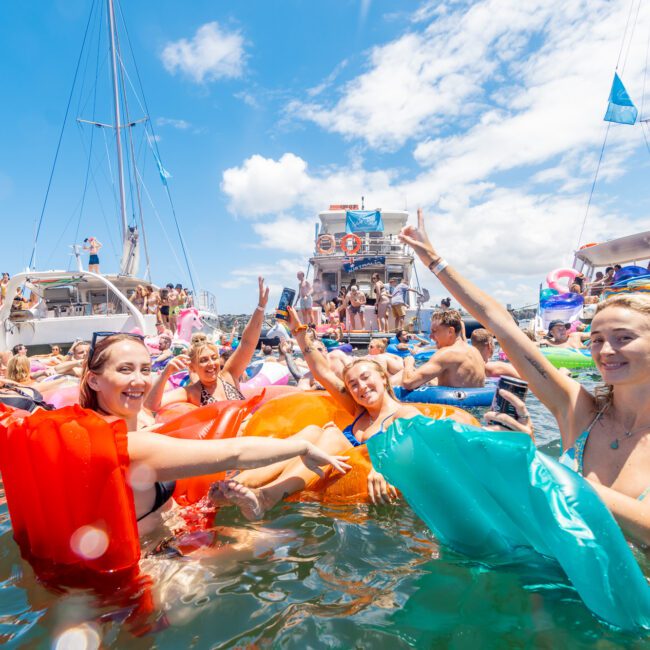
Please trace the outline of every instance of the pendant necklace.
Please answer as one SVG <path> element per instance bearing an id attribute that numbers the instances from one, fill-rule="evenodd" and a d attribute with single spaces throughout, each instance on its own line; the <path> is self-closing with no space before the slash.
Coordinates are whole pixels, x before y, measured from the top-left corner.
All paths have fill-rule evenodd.
<path id="1" fill-rule="evenodd" d="M 625 431 L 623 435 L 627 438 L 632 436 L 645 430 L 650 428 L 650 425 L 646 425 L 634 431 L 629 430 Z M 619 439 L 617 436 L 610 444 L 610 448 L 613 450 L 618 450 L 619 446 Z"/>

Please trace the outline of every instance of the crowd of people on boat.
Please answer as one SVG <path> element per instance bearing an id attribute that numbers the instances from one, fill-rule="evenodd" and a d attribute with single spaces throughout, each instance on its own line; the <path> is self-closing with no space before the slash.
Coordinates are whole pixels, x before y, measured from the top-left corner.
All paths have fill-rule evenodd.
<path id="1" fill-rule="evenodd" d="M 381 332 L 397 331 L 404 327 L 409 304 L 408 294 L 413 293 L 422 296 L 417 290 L 408 286 L 402 277 L 392 276 L 387 283 L 383 282 L 379 273 L 371 275 L 369 292 L 362 291 L 356 278 L 350 278 L 348 285 L 341 285 L 337 292 L 326 290 L 320 278 L 315 278 L 310 284 L 303 271 L 297 273 L 298 289 L 295 305 L 303 322 L 310 324 L 328 323 L 333 329 L 342 328 L 349 330 L 365 330 L 374 329 Z M 376 327 L 371 327 L 367 319 L 367 306 L 372 308 L 376 322 Z M 440 308 L 449 307 L 449 298 L 444 298 L 441 302 Z"/>
<path id="2" fill-rule="evenodd" d="M 407 226 L 400 235 L 461 306 L 483 325 L 466 337 L 461 313 L 448 302 L 432 316 L 430 340 L 398 328 L 394 344 L 398 350 L 435 345 L 436 353 L 418 367 L 413 356 L 388 353 L 388 339 L 372 339 L 366 356 L 352 357 L 340 350 L 329 351 L 312 323 L 314 305 L 323 303 L 301 274 L 297 308 L 288 307 L 288 326 L 291 336 L 280 343 L 279 355 L 271 363 L 284 364 L 304 389 L 321 388 L 350 416 L 346 427 L 310 425 L 284 440 L 252 437 L 210 441 L 173 439 L 155 434 L 155 413 L 177 402 L 199 406 L 244 400 L 242 381 L 256 353 L 269 360 L 276 355 L 271 347 L 256 352 L 270 293 L 260 277 L 257 307 L 240 335 L 235 331 L 214 342 L 199 330 L 180 350 L 171 351 L 172 335 L 163 327 L 157 341 L 158 351 L 154 358 L 142 335 L 125 333 L 96 333 L 92 341 L 77 341 L 65 355 L 59 345 L 37 358 L 27 356 L 27 349 L 20 344 L 0 358 L 3 377 L 0 400 L 26 410 L 47 406 L 48 397 L 56 393 L 55 381 L 79 381 L 79 404 L 109 420 L 124 419 L 130 432 L 128 449 L 132 464 L 146 463 L 157 477 L 149 489 L 137 491 L 135 509 L 142 534 L 167 525 L 175 508 L 172 496 L 174 480 L 226 470 L 241 471 L 212 486 L 209 496 L 213 503 L 237 505 L 247 519 L 260 519 L 279 501 L 307 486 L 327 465 L 346 473 L 346 452 L 385 430 L 394 420 L 413 418 L 420 411 L 396 398 L 394 386 L 410 389 L 432 384 L 470 389 L 483 386 L 488 376 L 506 375 L 523 378 L 556 419 L 562 436 L 562 460 L 590 482 L 628 536 L 644 544 L 650 543 L 650 505 L 644 499 L 648 491 L 650 416 L 650 297 L 642 295 L 617 295 L 599 304 L 589 332 L 567 331 L 566 322 L 550 322 L 547 346 L 582 345 L 588 336 L 593 360 L 605 384 L 595 395 L 549 363 L 532 335 L 523 332 L 506 309 L 449 265 L 429 241 L 420 212 L 417 227 Z M 163 325 L 170 324 L 175 310 L 192 298 L 180 285 L 169 285 L 163 304 L 162 291 L 153 297 L 147 287 L 138 287 L 132 301 L 141 310 L 155 309 Z M 500 392 L 514 407 L 516 416 L 489 411 L 485 417 L 490 426 L 534 435 L 526 403 L 509 391 Z M 368 475 L 368 493 L 373 503 L 391 503 L 398 492 L 374 469 Z M 326 313 L 357 317 L 356 307 L 364 303 L 355 284 L 336 308 L 322 307 Z M 398 302 L 379 301 L 383 318 L 390 304 L 394 314 L 409 289 L 396 281 L 394 291 L 377 287 L 379 297 L 399 295 Z M 186 371 L 188 382 L 168 391 L 170 378 Z M 509 361 L 495 360 L 495 338 Z M 340 326 L 330 320 L 328 334 Z"/>
<path id="3" fill-rule="evenodd" d="M 178 318 L 182 309 L 194 307 L 194 299 L 192 290 L 184 287 L 180 284 L 167 283 L 164 287 L 157 288 L 152 285 L 138 284 L 130 298 L 135 307 L 144 314 L 155 315 L 157 324 L 162 324 L 167 330 L 176 331 Z"/>

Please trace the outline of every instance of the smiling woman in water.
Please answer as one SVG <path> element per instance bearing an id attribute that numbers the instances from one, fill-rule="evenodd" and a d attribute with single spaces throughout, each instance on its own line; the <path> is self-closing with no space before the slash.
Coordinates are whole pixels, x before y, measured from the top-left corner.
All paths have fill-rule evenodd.
<path id="1" fill-rule="evenodd" d="M 467 311 L 493 333 L 523 379 L 528 381 L 533 392 L 554 415 L 560 428 L 563 450 L 562 461 L 589 480 L 627 535 L 645 544 L 650 544 L 650 499 L 645 498 L 650 490 L 650 348 L 650 296 L 644 294 L 614 296 L 599 305 L 591 327 L 592 357 L 606 384 L 595 395 L 553 367 L 536 346 L 517 326 L 505 308 L 450 266 L 434 248 L 427 235 L 422 211 L 418 209 L 418 227 L 407 226 L 401 231 L 400 240 L 413 248 L 423 262 Z"/>

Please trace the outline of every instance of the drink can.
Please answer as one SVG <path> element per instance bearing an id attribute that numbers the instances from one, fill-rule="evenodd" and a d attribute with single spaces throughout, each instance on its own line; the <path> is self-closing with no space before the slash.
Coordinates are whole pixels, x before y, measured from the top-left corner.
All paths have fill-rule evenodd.
<path id="1" fill-rule="evenodd" d="M 293 304 L 295 298 L 296 292 L 294 289 L 288 288 L 285 287 L 282 292 L 278 306 L 276 312 L 276 319 L 281 320 L 288 320 L 288 315 L 287 308 Z"/>
<path id="2" fill-rule="evenodd" d="M 525 401 L 528 389 L 528 382 L 517 378 L 506 376 L 501 376 L 498 382 L 497 387 L 491 408 L 492 411 L 504 413 L 516 419 L 517 415 L 516 408 L 512 404 L 499 394 L 499 389 L 504 389 L 509 391 L 516 395 L 521 399 Z"/>

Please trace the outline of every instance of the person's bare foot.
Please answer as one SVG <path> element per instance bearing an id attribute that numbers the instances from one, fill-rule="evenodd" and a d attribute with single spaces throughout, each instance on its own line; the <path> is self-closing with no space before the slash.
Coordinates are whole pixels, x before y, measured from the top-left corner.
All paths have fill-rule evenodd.
<path id="1" fill-rule="evenodd" d="M 247 487 L 233 480 L 227 480 L 214 484 L 210 491 L 210 497 L 214 499 L 213 492 L 222 504 L 225 502 L 235 505 L 239 508 L 245 518 L 251 521 L 258 520 L 262 518 L 268 508 L 265 503 L 262 491 L 260 490 Z"/>

